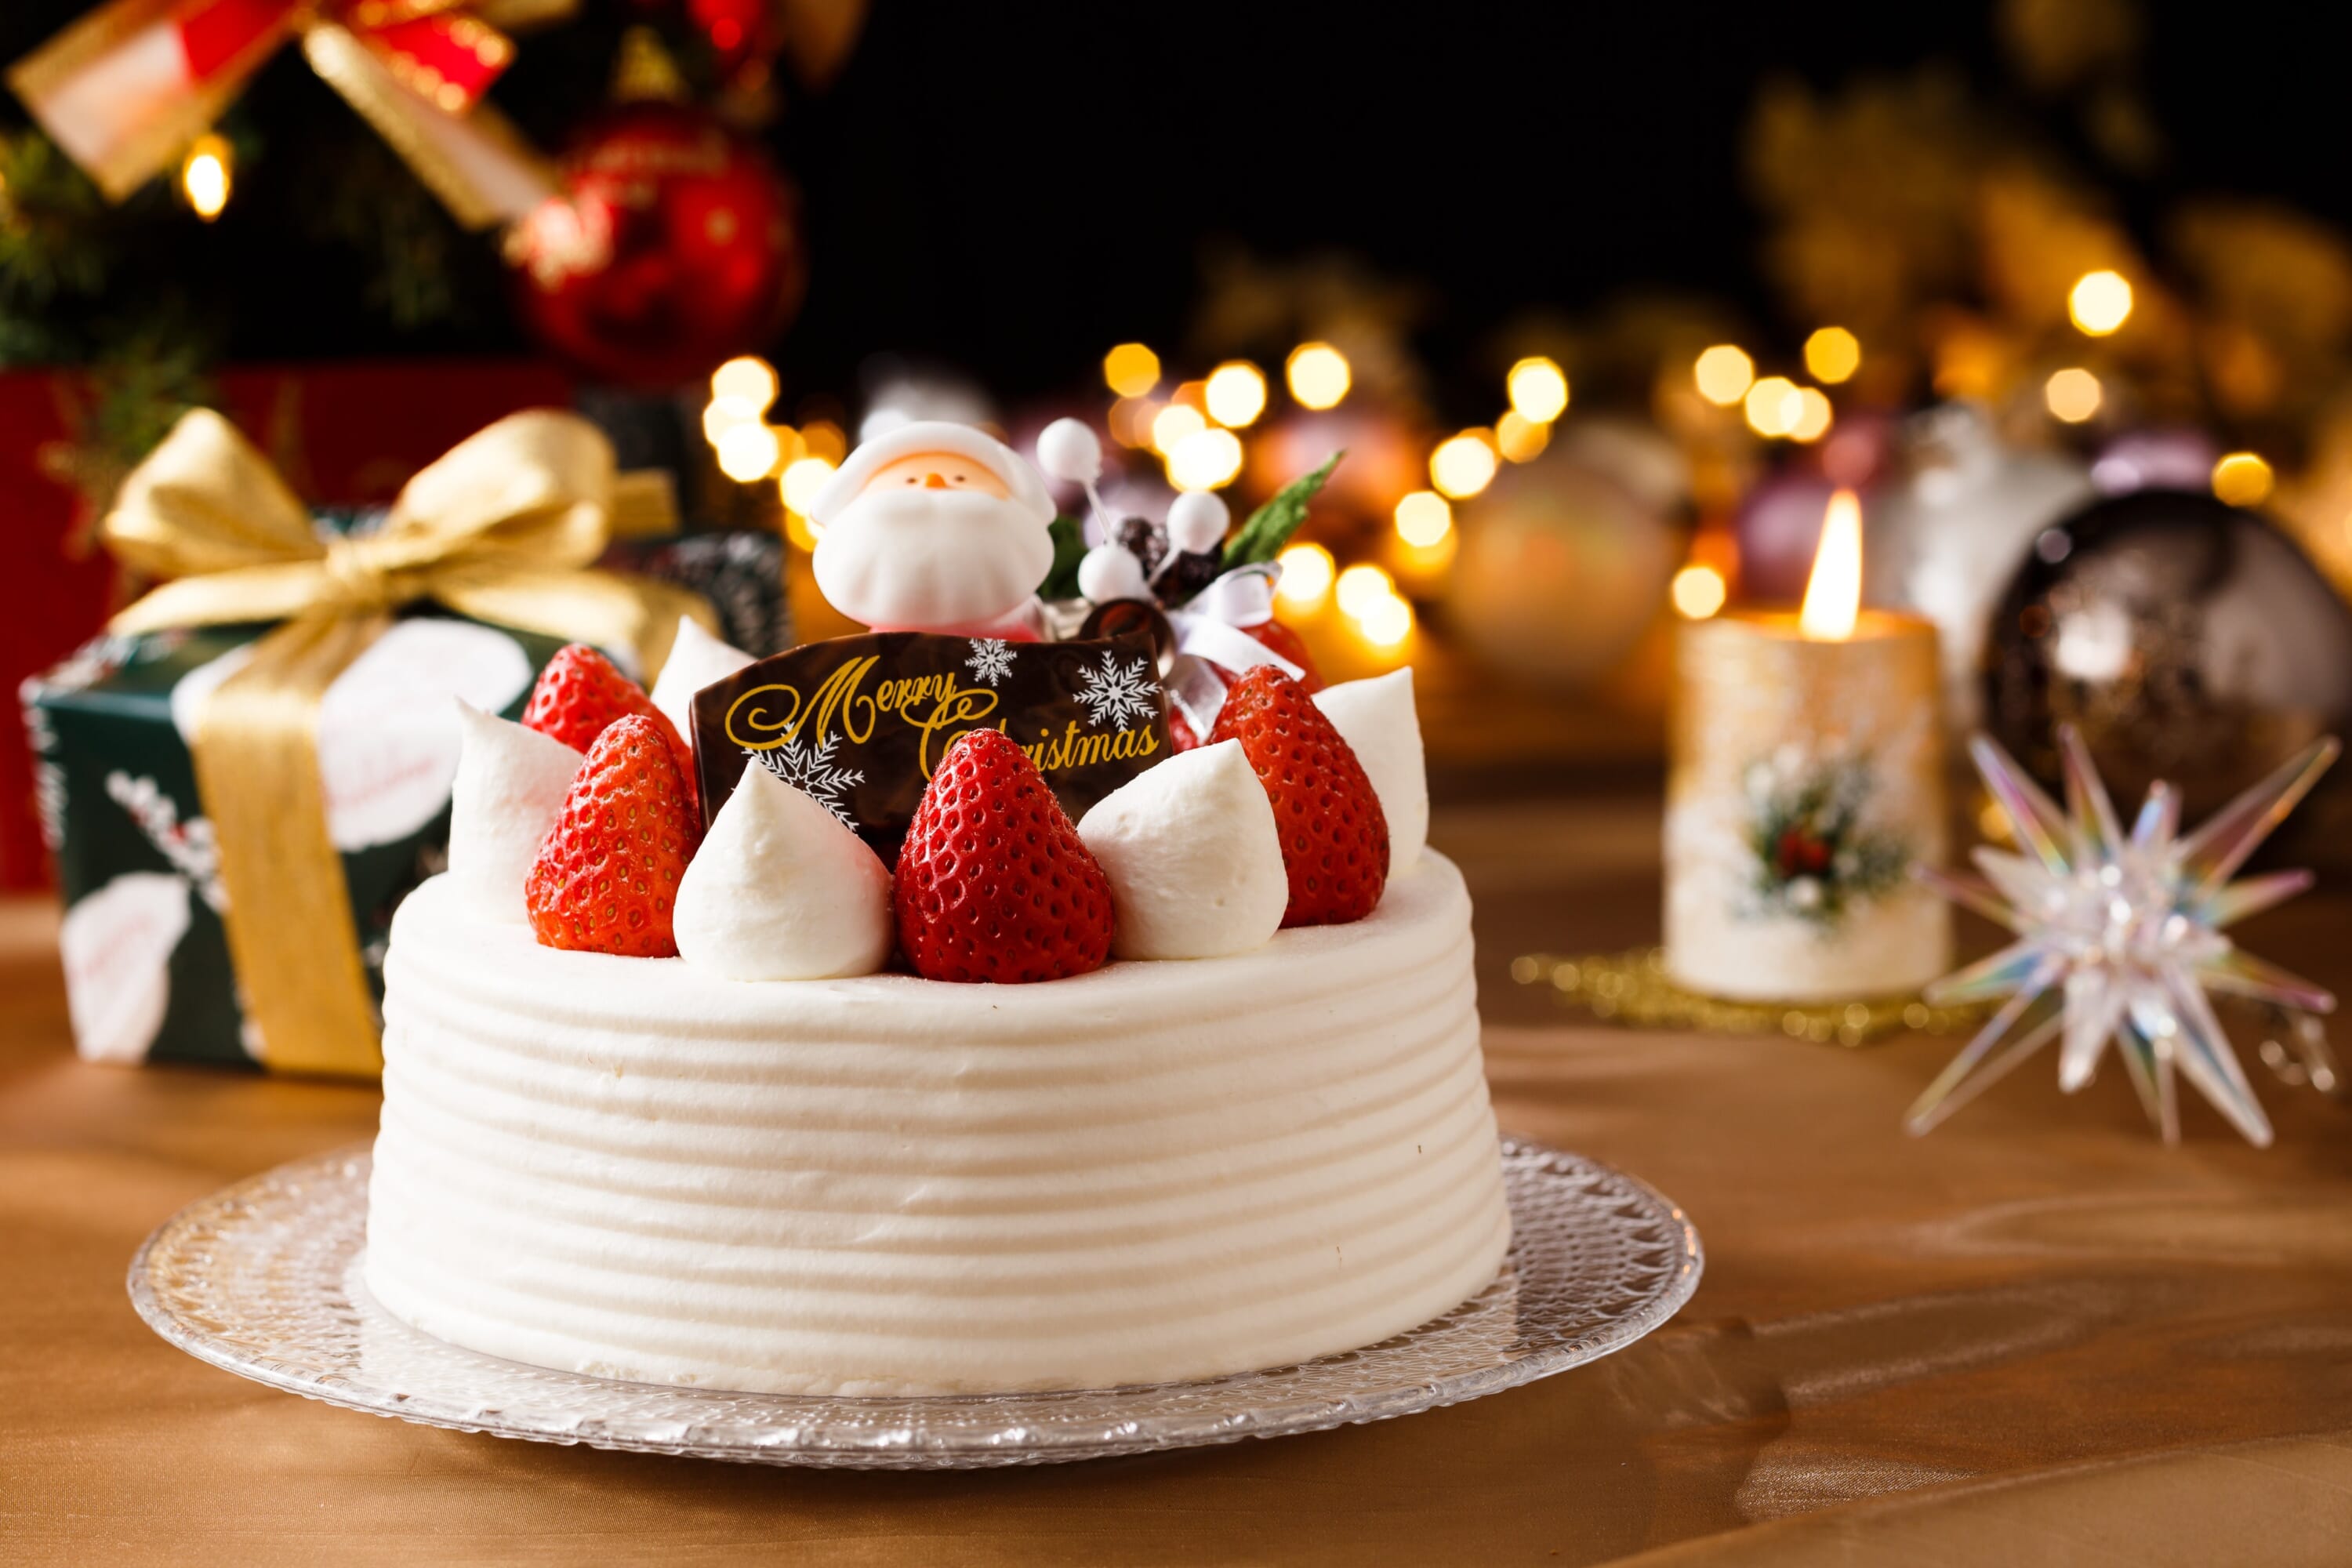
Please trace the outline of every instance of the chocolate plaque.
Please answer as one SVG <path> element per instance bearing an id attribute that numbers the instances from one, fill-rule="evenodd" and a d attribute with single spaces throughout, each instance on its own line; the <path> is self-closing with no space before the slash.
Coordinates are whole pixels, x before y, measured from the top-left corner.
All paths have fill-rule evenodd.
<path id="1" fill-rule="evenodd" d="M 1055 642 L 1024 642 L 909 632 L 859 635 L 808 644 L 761 660 L 697 693 L 693 706 L 694 740 L 706 822 L 713 819 L 748 766 L 762 765 L 833 812 L 891 864 L 932 773 L 956 737 L 977 727 L 1002 730 L 1031 757 L 1073 821 L 1109 793 L 1171 753 L 1166 709 L 1150 636 L 1141 629 L 1104 638 Z"/>

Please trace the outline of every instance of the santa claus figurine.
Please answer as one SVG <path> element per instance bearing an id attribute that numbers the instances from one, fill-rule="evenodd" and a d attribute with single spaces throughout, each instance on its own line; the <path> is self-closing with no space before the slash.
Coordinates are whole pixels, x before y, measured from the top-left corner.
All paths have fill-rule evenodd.
<path id="1" fill-rule="evenodd" d="M 970 426 L 937 420 L 903 425 L 862 443 L 817 494 L 808 514 L 822 531 L 813 556 L 814 579 L 829 604 L 876 631 L 913 631 L 1034 641 L 1043 624 L 1034 592 L 1051 569 L 1055 553 L 1049 528 L 1055 510 L 1038 470 L 1005 445 Z"/>

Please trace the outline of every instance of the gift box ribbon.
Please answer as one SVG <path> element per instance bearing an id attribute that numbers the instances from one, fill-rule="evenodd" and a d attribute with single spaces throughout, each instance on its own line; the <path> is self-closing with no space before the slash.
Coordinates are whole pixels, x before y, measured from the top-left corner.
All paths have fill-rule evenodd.
<path id="1" fill-rule="evenodd" d="M 408 481 L 379 531 L 355 538 L 321 537 L 306 508 L 248 441 L 223 416 L 201 408 L 189 413 L 126 480 L 101 529 L 107 546 L 130 567 L 172 579 L 116 615 L 109 628 L 119 635 L 234 622 L 283 622 L 255 643 L 249 662 L 219 687 L 196 716 L 191 745 L 199 795 L 217 841 L 230 953 L 268 1064 L 278 1070 L 372 1076 L 380 1068 L 375 1020 L 338 851 L 331 839 L 314 739 L 318 704 L 337 675 L 385 630 L 399 606 L 428 600 L 476 619 L 633 653 L 648 679 L 660 665 L 682 613 L 716 629 L 709 605 L 681 589 L 591 569 L 605 546 L 621 480 L 607 438 L 584 418 L 551 410 L 514 414 L 470 437 Z"/>
<path id="2" fill-rule="evenodd" d="M 9 81 L 47 132 L 116 201 L 163 169 L 217 119 L 252 75 L 289 41 L 298 39 L 313 68 L 384 137 L 467 226 L 479 228 L 520 216 L 552 188 L 538 160 L 479 99 L 514 57 L 514 45 L 500 26 L 554 19 L 573 10 L 578 0 L 110 0 L 37 49 L 9 71 Z"/>

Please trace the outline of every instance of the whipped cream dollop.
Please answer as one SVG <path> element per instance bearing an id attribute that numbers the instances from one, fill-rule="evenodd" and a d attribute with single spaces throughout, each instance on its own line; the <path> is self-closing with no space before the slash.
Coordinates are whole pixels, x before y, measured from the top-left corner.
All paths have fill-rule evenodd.
<path id="1" fill-rule="evenodd" d="M 1287 903 L 1288 887 L 1274 812 L 1238 742 L 1229 741 L 1172 755 L 1099 801 L 1080 821 L 1077 830 L 1109 880 L 1117 919 L 1111 952 L 1121 959 L 1202 959 L 1243 953 L 1265 945 L 1278 929 Z"/>
<path id="2" fill-rule="evenodd" d="M 452 787 L 448 871 L 460 897 L 480 918 L 517 923 L 528 920 L 523 883 L 583 760 L 583 754 L 544 734 L 457 700 L 461 751 Z"/>
<path id="3" fill-rule="evenodd" d="M 719 812 L 680 883 L 672 923 L 680 955 L 688 965 L 713 975 L 739 981 L 811 980 L 871 974 L 887 963 L 895 935 L 888 873 L 872 849 L 822 805 L 761 767 L 749 767 Z"/>
<path id="4" fill-rule="evenodd" d="M 702 688 L 733 674 L 755 661 L 752 656 L 712 636 L 691 617 L 682 616 L 668 656 L 648 697 L 652 703 L 691 745 L 693 738 L 692 706 L 693 697 Z"/>
<path id="5" fill-rule="evenodd" d="M 1423 744 L 1418 722 L 1410 666 L 1381 676 L 1331 686 L 1315 695 L 1314 701 L 1355 752 L 1381 804 L 1390 833 L 1390 875 L 1392 879 L 1412 867 L 1426 842 L 1429 810 Z"/>

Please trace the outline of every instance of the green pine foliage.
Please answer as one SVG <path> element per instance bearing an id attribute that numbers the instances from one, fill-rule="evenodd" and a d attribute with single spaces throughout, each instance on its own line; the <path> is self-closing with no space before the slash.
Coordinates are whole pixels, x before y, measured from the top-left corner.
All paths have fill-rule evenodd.
<path id="1" fill-rule="evenodd" d="M 40 132 L 21 129 L 0 132 L 0 368 L 65 363 L 85 369 L 92 403 L 80 438 L 118 466 L 126 467 L 152 447 L 184 410 L 214 398 L 206 367 L 219 348 L 217 335 L 196 319 L 184 294 L 168 286 L 151 289 L 134 302 L 114 298 L 127 254 L 165 200 L 157 189 L 143 190 L 120 207 L 110 205 L 85 175 Z"/>
<path id="2" fill-rule="evenodd" d="M 1344 449 L 1333 452 L 1319 467 L 1290 483 L 1255 510 L 1227 545 L 1223 561 L 1225 569 L 1275 559 L 1306 520 L 1311 500 L 1318 494 L 1345 454 Z"/>
<path id="3" fill-rule="evenodd" d="M 66 323 L 75 308 L 102 295 L 112 269 L 115 232 L 121 226 L 94 185 L 44 136 L 33 130 L 0 133 L 0 366 L 64 358 L 75 341 Z"/>
<path id="4" fill-rule="evenodd" d="M 1040 596 L 1048 601 L 1078 597 L 1077 571 L 1087 551 L 1083 524 L 1079 519 L 1061 514 L 1051 521 L 1050 531 L 1055 552 L 1053 566 L 1038 590 Z"/>

